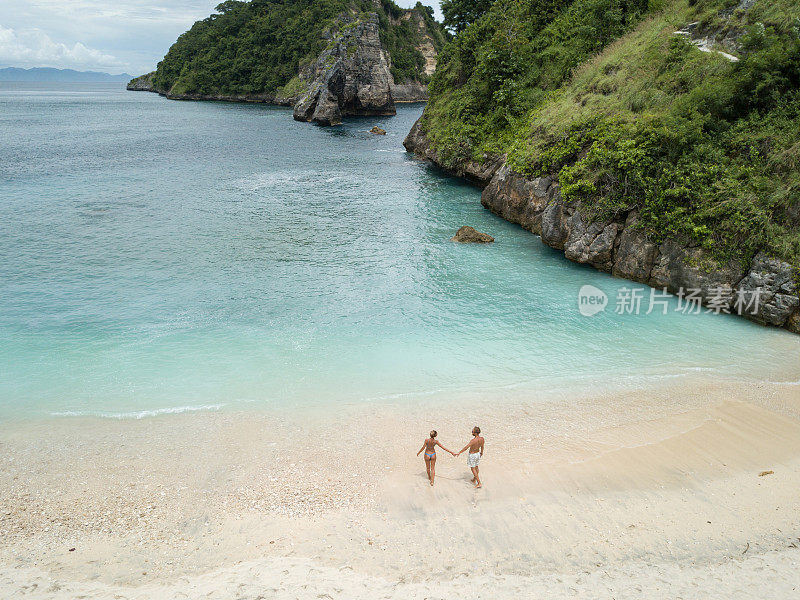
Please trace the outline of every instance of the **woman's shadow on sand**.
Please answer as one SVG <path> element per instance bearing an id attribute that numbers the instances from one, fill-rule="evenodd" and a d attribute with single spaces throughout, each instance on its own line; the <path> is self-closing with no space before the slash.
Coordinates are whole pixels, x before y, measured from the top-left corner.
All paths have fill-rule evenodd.
<path id="1" fill-rule="evenodd" d="M 456 482 L 461 481 L 468 483 L 472 486 L 472 481 L 468 473 L 462 476 L 446 476 L 437 474 L 435 477 L 435 481 L 441 480 L 452 481 Z M 417 474 L 419 478 L 424 480 L 427 484 L 428 480 L 427 473 L 421 472 Z"/>

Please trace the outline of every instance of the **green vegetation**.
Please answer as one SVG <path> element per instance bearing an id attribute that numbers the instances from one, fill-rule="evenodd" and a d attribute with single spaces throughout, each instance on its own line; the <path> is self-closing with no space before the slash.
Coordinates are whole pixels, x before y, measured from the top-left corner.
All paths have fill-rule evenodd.
<path id="1" fill-rule="evenodd" d="M 288 93 L 302 89 L 302 83 L 295 79 L 301 66 L 312 63 L 325 47 L 323 31 L 336 26 L 336 17 L 346 14 L 356 16 L 377 10 L 371 0 L 252 0 L 248 2 L 227 0 L 215 8 L 218 13 L 194 24 L 189 31 L 181 35 L 158 66 L 154 79 L 156 88 L 173 94 L 232 95 Z M 424 59 L 415 46 L 422 38 L 412 19 L 400 19 L 409 12 L 401 9 L 391 0 L 383 0 L 378 12 L 380 20 L 380 36 L 392 59 L 394 76 L 398 82 L 424 79 Z M 445 42 L 443 28 L 433 21 L 431 9 L 418 4 L 415 10 L 430 27 L 437 50 Z"/>
<path id="2" fill-rule="evenodd" d="M 449 28 L 456 32 L 460 32 L 483 16 L 488 11 L 495 0 L 441 0 L 441 9 L 443 14 L 445 27 Z"/>
<path id="3" fill-rule="evenodd" d="M 302 95 L 307 90 L 307 84 L 300 79 L 299 75 L 295 75 L 292 79 L 283 86 L 278 88 L 277 92 L 277 96 L 283 98 L 293 98 Z"/>
<path id="4" fill-rule="evenodd" d="M 691 239 L 721 259 L 735 257 L 746 262 L 761 248 L 800 267 L 800 6 L 791 0 L 759 0 L 748 10 L 737 9 L 739 0 L 579 0 L 558 3 L 551 0 L 497 0 L 487 13 L 456 36 L 441 55 L 423 126 L 445 166 L 454 166 L 467 159 L 479 160 L 487 154 L 505 154 L 512 168 L 530 176 L 548 174 L 558 177 L 565 200 L 580 203 L 589 214 L 603 219 L 638 208 L 642 225 L 656 240 L 672 237 Z M 729 42 L 718 48 L 741 58 L 734 63 L 717 52 L 704 52 L 674 31 L 699 21 L 693 35 Z"/>

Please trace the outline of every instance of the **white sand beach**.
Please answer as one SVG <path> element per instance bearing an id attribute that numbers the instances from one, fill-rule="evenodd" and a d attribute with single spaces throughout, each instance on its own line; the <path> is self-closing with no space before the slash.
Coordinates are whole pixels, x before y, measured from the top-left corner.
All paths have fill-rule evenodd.
<path id="1" fill-rule="evenodd" d="M 218 412 L 127 420 L 73 418 L 12 423 L 0 431 L 0 598 L 249 598 L 790 598 L 800 591 L 800 386 L 789 384 L 748 384 L 693 380 L 646 389 L 548 401 L 532 399 L 498 402 L 461 402 L 455 408 L 444 398 L 414 404 L 358 405 L 285 414 L 274 412 Z M 473 490 L 465 460 L 439 452 L 436 486 L 429 487 L 422 459 L 414 456 L 429 429 L 435 426 L 444 445 L 459 451 L 477 423 L 487 441 L 481 468 L 485 488 Z"/>

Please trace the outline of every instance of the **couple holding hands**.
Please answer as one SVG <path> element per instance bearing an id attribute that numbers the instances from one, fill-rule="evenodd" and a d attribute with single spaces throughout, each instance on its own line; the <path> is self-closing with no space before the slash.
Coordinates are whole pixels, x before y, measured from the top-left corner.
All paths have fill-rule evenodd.
<path id="1" fill-rule="evenodd" d="M 482 487 L 479 475 L 479 468 L 478 466 L 484 450 L 484 438 L 480 436 L 480 428 L 476 426 L 472 431 L 473 438 L 460 452 L 455 453 L 446 448 L 435 439 L 438 432 L 434 430 L 430 432 L 430 437 L 424 441 L 421 449 L 417 453 L 417 457 L 424 449 L 425 453 L 424 458 L 430 485 L 434 485 L 436 455 L 436 446 L 441 447 L 445 451 L 457 456 L 469 449 L 467 463 L 470 468 L 473 475 L 472 481 L 477 489 Z"/>

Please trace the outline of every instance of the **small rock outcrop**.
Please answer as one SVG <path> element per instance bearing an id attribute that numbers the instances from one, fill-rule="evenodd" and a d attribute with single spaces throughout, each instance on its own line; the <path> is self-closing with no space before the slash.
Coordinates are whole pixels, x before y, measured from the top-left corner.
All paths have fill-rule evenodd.
<path id="1" fill-rule="evenodd" d="M 294 106 L 294 120 L 312 122 L 322 125 L 340 125 L 343 116 L 356 115 L 361 116 L 394 115 L 396 111 L 390 87 L 390 75 L 388 58 L 381 45 L 379 34 L 379 19 L 375 12 L 362 16 L 342 15 L 337 22 L 337 27 L 327 32 L 328 45 L 315 62 L 302 70 L 300 78 L 307 83 L 307 91 Z"/>
<path id="2" fill-rule="evenodd" d="M 490 243 L 494 242 L 494 238 L 487 234 L 478 231 L 470 226 L 462 226 L 451 239 L 451 241 L 463 243 Z"/>
<path id="3" fill-rule="evenodd" d="M 387 134 L 386 130 L 383 129 L 377 126 L 373 126 L 369 132 L 378 135 L 385 135 Z"/>
<path id="4" fill-rule="evenodd" d="M 155 75 L 155 71 L 132 79 L 127 85 L 126 89 L 130 91 L 142 91 L 155 92 L 157 91 L 153 83 L 153 78 Z"/>

